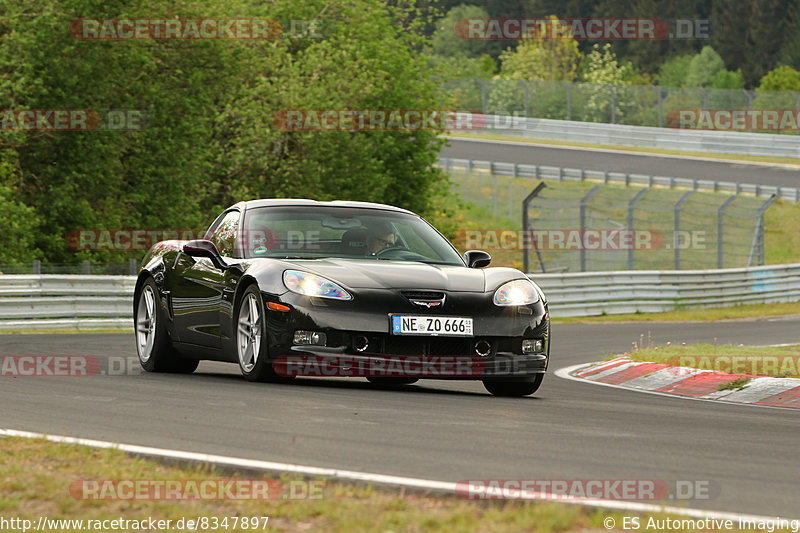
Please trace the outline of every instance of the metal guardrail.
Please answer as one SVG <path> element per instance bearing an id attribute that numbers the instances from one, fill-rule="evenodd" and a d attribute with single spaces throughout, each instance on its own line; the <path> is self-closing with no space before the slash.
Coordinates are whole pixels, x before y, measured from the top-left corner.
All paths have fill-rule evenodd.
<path id="1" fill-rule="evenodd" d="M 80 329 L 133 329 L 132 299 L 136 276 L 56 275 L 0 275 L 0 331 L 23 330 L 35 331 L 39 330 Z"/>
<path id="2" fill-rule="evenodd" d="M 547 294 L 553 317 L 575 317 L 608 314 L 661 312 L 690 307 L 726 307 L 745 304 L 758 304 L 800 301 L 800 263 L 747 268 L 691 271 L 629 271 L 531 275 Z M 27 276 L 0 276 L 0 331 L 79 329 L 132 329 L 132 297 L 136 277 L 128 276 L 31 275 Z"/>
<path id="3" fill-rule="evenodd" d="M 776 134 L 664 128 L 537 118 L 528 118 L 515 116 L 483 115 L 480 120 L 482 130 L 529 138 L 606 145 L 612 145 L 710 153 L 800 158 L 800 136 Z"/>
<path id="4" fill-rule="evenodd" d="M 546 180 L 582 182 L 586 181 L 609 184 L 619 184 L 627 186 L 658 187 L 713 192 L 729 192 L 733 194 L 749 194 L 759 197 L 768 198 L 772 196 L 794 202 L 800 202 L 800 188 L 785 187 L 676 177 L 654 176 L 642 174 L 538 165 L 478 160 L 447 158 L 441 157 L 438 164 L 448 172 L 462 170 L 468 172 L 480 171 L 495 175 Z"/>
<path id="5" fill-rule="evenodd" d="M 743 268 L 707 270 L 657 271 L 626 271 L 560 274 L 537 274 L 531 276 L 547 295 L 553 316 L 573 317 L 609 314 L 664 312 L 682 308 L 725 307 L 741 305 L 795 302 L 800 301 L 800 264 L 790 264 Z"/>

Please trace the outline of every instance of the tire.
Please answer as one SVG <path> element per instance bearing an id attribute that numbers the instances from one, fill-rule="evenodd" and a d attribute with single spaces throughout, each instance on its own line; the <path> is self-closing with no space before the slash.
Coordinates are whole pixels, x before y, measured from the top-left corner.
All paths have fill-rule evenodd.
<path id="1" fill-rule="evenodd" d="M 379 385 L 405 385 L 414 384 L 420 380 L 416 378 L 390 377 L 367 377 L 366 379 L 371 383 Z"/>
<path id="2" fill-rule="evenodd" d="M 257 382 L 283 382 L 290 381 L 291 377 L 280 376 L 275 372 L 267 351 L 267 340 L 266 327 L 264 327 L 265 307 L 258 286 L 254 283 L 247 288 L 238 303 L 234 314 L 236 330 L 235 344 L 237 352 L 237 359 L 242 374 L 248 381 Z"/>
<path id="3" fill-rule="evenodd" d="M 163 310 L 159 302 L 157 286 L 152 278 L 148 278 L 143 284 L 134 301 L 135 333 L 138 359 L 143 369 L 148 372 L 191 373 L 197 368 L 200 360 L 194 359 L 181 358 L 171 343 L 167 329 L 167 321 Z"/>
<path id="4" fill-rule="evenodd" d="M 483 383 L 487 391 L 496 396 L 511 397 L 517 397 L 530 395 L 536 392 L 539 388 L 543 380 L 544 374 L 536 374 L 531 381 L 514 381 L 492 380 L 484 380 Z"/>

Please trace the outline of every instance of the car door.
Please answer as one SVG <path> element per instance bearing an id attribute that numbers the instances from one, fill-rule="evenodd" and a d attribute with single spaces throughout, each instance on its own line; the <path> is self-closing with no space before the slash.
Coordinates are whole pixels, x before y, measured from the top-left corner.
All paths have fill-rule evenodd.
<path id="1" fill-rule="evenodd" d="M 221 342 L 220 315 L 226 296 L 226 272 L 215 267 L 209 258 L 194 258 L 180 252 L 174 267 L 175 274 L 172 295 L 172 302 L 175 325 L 181 342 L 219 349 Z M 214 222 L 206 235 L 207 239 L 211 240 L 225 260 L 233 259 L 236 252 L 235 241 L 239 225 L 240 213 L 236 208 L 225 212 Z"/>

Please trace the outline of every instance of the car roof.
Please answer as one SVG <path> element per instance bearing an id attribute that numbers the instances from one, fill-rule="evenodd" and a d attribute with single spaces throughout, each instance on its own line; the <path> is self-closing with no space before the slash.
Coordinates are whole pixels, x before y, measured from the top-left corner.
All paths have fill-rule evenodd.
<path id="1" fill-rule="evenodd" d="M 408 210 L 385 204 L 355 201 L 319 201 L 308 199 L 258 199 L 254 200 L 239 202 L 230 208 L 250 209 L 263 207 L 286 206 L 307 206 L 330 207 L 338 207 L 376 209 L 405 213 L 414 215 L 414 213 Z"/>

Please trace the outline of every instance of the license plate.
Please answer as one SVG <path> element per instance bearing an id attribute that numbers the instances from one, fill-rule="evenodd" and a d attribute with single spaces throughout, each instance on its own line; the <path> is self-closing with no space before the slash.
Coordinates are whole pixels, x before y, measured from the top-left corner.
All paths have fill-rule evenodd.
<path id="1" fill-rule="evenodd" d="M 447 317 L 425 316 L 391 315 L 391 333 L 395 335 L 431 335 L 454 336 L 473 336 L 473 319 L 465 317 Z"/>

